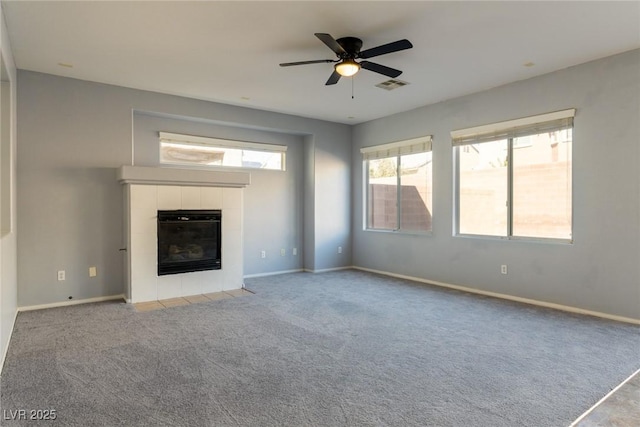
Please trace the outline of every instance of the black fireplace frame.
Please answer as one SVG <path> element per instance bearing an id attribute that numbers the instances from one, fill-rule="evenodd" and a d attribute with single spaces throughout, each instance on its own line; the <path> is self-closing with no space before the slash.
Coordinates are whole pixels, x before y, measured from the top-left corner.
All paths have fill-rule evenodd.
<path id="1" fill-rule="evenodd" d="M 222 268 L 222 210 L 158 210 L 157 227 L 158 249 L 157 272 L 158 276 L 210 270 L 218 270 Z M 207 241 L 209 245 L 215 244 L 215 250 L 207 249 L 203 255 L 203 259 L 182 259 L 177 261 L 167 260 L 168 247 L 171 243 L 168 236 L 170 229 L 178 231 L 181 227 L 186 228 L 191 227 L 192 233 L 202 234 L 201 238 Z"/>

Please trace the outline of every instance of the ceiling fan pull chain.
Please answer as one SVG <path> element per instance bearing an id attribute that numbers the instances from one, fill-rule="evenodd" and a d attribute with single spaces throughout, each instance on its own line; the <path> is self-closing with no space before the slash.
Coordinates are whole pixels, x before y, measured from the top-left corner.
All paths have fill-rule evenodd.
<path id="1" fill-rule="evenodd" d="M 354 99 L 354 80 L 353 76 L 351 76 L 351 80 L 352 92 L 352 99 Z"/>

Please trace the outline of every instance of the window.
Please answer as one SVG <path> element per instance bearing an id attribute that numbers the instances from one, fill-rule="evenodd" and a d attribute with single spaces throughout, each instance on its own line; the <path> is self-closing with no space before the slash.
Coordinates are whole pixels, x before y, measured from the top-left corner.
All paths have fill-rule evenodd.
<path id="1" fill-rule="evenodd" d="M 160 132 L 160 164 L 188 165 L 210 167 L 227 167 L 250 168 L 278 170 L 285 171 L 285 160 L 286 146 L 220 139 Z"/>
<path id="2" fill-rule="evenodd" d="M 512 238 L 553 239 L 572 240 L 572 137 L 574 109 L 547 114 L 467 129 L 452 132 L 457 180 L 457 233 L 465 235 L 482 235 Z"/>
<path id="3" fill-rule="evenodd" d="M 432 167 L 431 136 L 415 139 L 360 149 L 363 155 L 365 175 L 366 214 L 365 229 L 416 232 L 426 232 L 432 229 Z"/>

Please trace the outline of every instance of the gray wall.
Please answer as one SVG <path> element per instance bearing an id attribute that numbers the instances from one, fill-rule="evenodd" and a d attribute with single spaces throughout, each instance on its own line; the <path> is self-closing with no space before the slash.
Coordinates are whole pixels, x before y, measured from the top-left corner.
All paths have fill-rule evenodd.
<path id="1" fill-rule="evenodd" d="M 258 274 L 298 268 L 336 268 L 351 265 L 350 253 L 346 251 L 338 257 L 327 243 L 348 248 L 350 240 L 350 127 L 343 125 L 286 115 L 71 79 L 27 71 L 18 71 L 18 214 L 20 218 L 18 246 L 19 306 L 25 306 L 66 301 L 69 296 L 80 299 L 119 294 L 123 291 L 123 255 L 117 250 L 122 246 L 123 220 L 123 194 L 114 172 L 119 166 L 132 163 L 134 148 L 136 164 L 154 164 L 152 133 L 161 130 L 218 136 L 222 133 L 240 138 L 267 142 L 284 141 L 291 149 L 287 173 L 257 171 L 252 177 L 256 187 L 247 189 L 245 196 L 245 233 L 250 235 L 245 243 L 245 274 Z M 259 211 L 275 215 L 275 226 L 264 233 L 264 218 Z M 298 256 L 280 257 L 279 248 L 289 249 L 298 244 Z M 56 270 L 66 270 L 67 281 L 57 282 Z M 98 266 L 98 277 L 88 278 L 88 266 Z M 259 258 L 261 248 L 269 251 L 266 261 Z M 331 207 L 331 215 L 326 215 L 327 207 L 317 203 L 318 198 Z M 313 207 L 301 206 L 307 200 L 313 201 Z M 325 195 L 326 188 L 341 189 Z M 312 150 L 306 146 L 308 140 L 313 140 Z M 305 264 L 307 259 L 315 262 L 311 267 Z"/>
<path id="2" fill-rule="evenodd" d="M 640 319 L 640 180 L 639 175 L 640 53 L 635 51 L 352 127 L 332 123 L 23 71 L 18 72 L 18 281 L 19 305 L 25 306 L 122 293 L 123 276 L 122 241 L 122 188 L 115 180 L 115 168 L 132 162 L 132 148 L 136 148 L 136 162 L 150 161 L 149 134 L 168 124 L 176 127 L 164 130 L 216 134 L 221 132 L 263 141 L 283 139 L 299 162 L 285 173 L 259 172 L 253 176 L 257 190 L 247 190 L 245 226 L 251 233 L 245 245 L 245 274 L 257 274 L 299 268 L 317 271 L 353 265 Z M 574 137 L 574 243 L 570 245 L 453 237 L 453 173 L 449 131 L 457 129 L 567 108 L 577 108 Z M 362 165 L 358 148 L 423 135 L 434 135 L 434 215 L 432 236 L 414 236 L 362 231 Z M 264 208 L 267 199 L 278 199 L 282 204 L 269 206 L 279 228 L 269 236 L 257 237 L 262 225 L 255 210 Z M 287 247 L 302 246 L 297 259 L 279 257 L 279 247 Z M 270 250 L 274 235 L 276 256 L 262 260 L 258 258 L 260 249 Z M 67 270 L 67 281 L 57 282 L 55 271 Z M 98 278 L 88 278 L 88 266 L 98 266 Z M 509 264 L 509 275 L 500 275 L 500 264 Z"/>
<path id="3" fill-rule="evenodd" d="M 640 51 L 636 50 L 560 71 L 355 126 L 353 130 L 353 261 L 356 266 L 590 310 L 640 319 L 640 109 Z M 453 236 L 453 165 L 449 131 L 568 108 L 576 108 L 573 149 L 573 244 L 539 243 Z M 362 230 L 363 174 L 360 147 L 433 134 L 434 182 L 433 234 L 428 236 L 402 235 Z M 508 264 L 508 275 L 500 275 L 500 264 Z"/>

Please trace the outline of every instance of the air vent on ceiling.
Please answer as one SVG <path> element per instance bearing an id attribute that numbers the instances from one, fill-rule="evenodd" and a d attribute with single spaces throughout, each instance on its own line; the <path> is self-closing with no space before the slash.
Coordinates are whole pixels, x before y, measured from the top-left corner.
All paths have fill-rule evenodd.
<path id="1" fill-rule="evenodd" d="M 374 86 L 387 90 L 393 90 L 407 85 L 410 83 L 396 79 L 390 79 Z"/>

